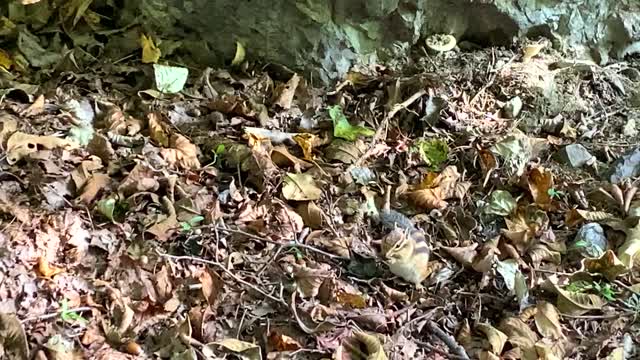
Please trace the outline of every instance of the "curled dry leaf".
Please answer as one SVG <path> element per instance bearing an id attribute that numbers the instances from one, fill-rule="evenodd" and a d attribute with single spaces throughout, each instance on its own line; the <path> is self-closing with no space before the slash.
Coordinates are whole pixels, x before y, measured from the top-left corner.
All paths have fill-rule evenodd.
<path id="1" fill-rule="evenodd" d="M 196 169 L 200 168 L 200 163 L 197 157 L 198 153 L 198 148 L 189 140 L 185 136 L 173 132 L 168 124 L 161 120 L 160 115 L 156 113 L 149 113 L 147 117 L 150 131 L 150 135 L 153 140 L 163 147 L 160 153 L 162 156 L 170 165 L 185 169 Z"/>
<path id="2" fill-rule="evenodd" d="M 509 317 L 501 321 L 498 329 L 508 336 L 508 341 L 515 347 L 519 347 L 523 349 L 533 349 L 539 338 L 537 334 L 524 322 L 520 319 L 516 317 Z"/>
<path id="3" fill-rule="evenodd" d="M 476 329 L 485 334 L 489 343 L 491 347 L 491 351 L 493 354 L 500 355 L 502 352 L 508 338 L 507 335 L 495 328 L 489 324 L 479 324 Z"/>
<path id="4" fill-rule="evenodd" d="M 297 290 L 303 298 L 307 298 L 317 296 L 320 287 L 326 278 L 332 277 L 331 268 L 328 264 L 317 264 L 316 268 L 312 268 L 304 266 L 295 266 L 294 271 L 294 278 L 297 286 Z"/>
<path id="5" fill-rule="evenodd" d="M 0 125 L 2 126 L 0 130 L 0 145 L 4 150 L 6 141 L 10 135 L 14 133 L 17 129 L 18 122 L 16 117 L 12 115 L 5 113 L 0 113 Z"/>
<path id="6" fill-rule="evenodd" d="M 284 109 L 290 109 L 292 104 L 295 93 L 300 81 L 300 76 L 294 74 L 288 81 L 287 83 L 279 85 L 276 89 L 274 93 L 278 94 L 275 104 L 279 106 Z"/>
<path id="7" fill-rule="evenodd" d="M 46 278 L 50 278 L 60 273 L 64 272 L 64 269 L 62 268 L 50 265 L 48 260 L 47 260 L 46 256 L 40 256 L 38 259 L 37 269 L 38 269 L 39 274 Z"/>
<path id="8" fill-rule="evenodd" d="M 169 239 L 173 234 L 175 230 L 179 224 L 177 218 L 176 212 L 173 204 L 166 196 L 162 198 L 162 202 L 164 206 L 167 213 L 167 216 L 162 220 L 149 227 L 146 231 L 154 235 L 160 241 L 165 241 Z"/>
<path id="9" fill-rule="evenodd" d="M 594 310 L 601 310 L 606 303 L 606 301 L 599 296 L 594 294 L 581 293 L 563 290 L 559 286 L 555 285 L 554 288 L 558 295 L 557 305 L 559 310 L 563 313 L 570 315 L 581 315 Z"/>
<path id="10" fill-rule="evenodd" d="M 528 62 L 534 57 L 539 54 L 541 50 L 545 47 L 545 43 L 532 43 L 534 44 L 529 44 L 524 47 L 523 49 L 523 53 L 522 62 L 526 63 L 527 62 Z"/>
<path id="11" fill-rule="evenodd" d="M 321 139 L 316 135 L 308 133 L 300 133 L 293 136 L 293 140 L 299 145 L 303 152 L 304 159 L 311 162 L 314 158 L 313 150 L 322 143 Z"/>
<path id="12" fill-rule="evenodd" d="M 525 180 L 534 202 L 544 209 L 549 209 L 551 206 L 552 198 L 549 192 L 554 188 L 553 174 L 547 169 L 541 167 L 537 167 L 530 170 L 526 175 L 526 180 Z"/>
<path id="13" fill-rule="evenodd" d="M 579 209 L 572 209 L 566 213 L 565 218 L 565 222 L 569 227 L 574 227 L 585 222 L 599 222 L 617 219 L 614 215 L 606 212 L 600 211 L 590 211 Z"/>
<path id="14" fill-rule="evenodd" d="M 110 176 L 102 173 L 95 173 L 89 178 L 82 189 L 81 193 L 78 197 L 78 201 L 79 201 L 85 204 L 90 204 L 96 197 L 101 190 L 109 186 L 111 182 Z"/>
<path id="15" fill-rule="evenodd" d="M 322 210 L 313 202 L 311 201 L 302 203 L 297 206 L 296 211 L 302 218 L 305 225 L 312 229 L 321 229 L 323 224 Z"/>
<path id="16" fill-rule="evenodd" d="M 261 360 L 262 358 L 260 348 L 259 346 L 252 343 L 250 343 L 231 338 L 229 338 L 218 342 L 212 343 L 221 347 L 228 352 L 230 352 L 243 359 L 244 360 Z"/>
<path id="17" fill-rule="evenodd" d="M 71 141 L 53 136 L 40 136 L 32 135 L 21 132 L 16 132 L 11 135 L 7 141 L 7 162 L 10 164 L 14 164 L 26 156 L 27 156 L 43 149 L 51 150 L 56 148 L 73 149 L 78 147 L 78 145 Z"/>
<path id="18" fill-rule="evenodd" d="M 420 185 L 413 191 L 408 194 L 409 198 L 418 206 L 429 209 L 443 209 L 448 205 L 445 200 L 453 198 L 462 198 L 469 188 L 471 183 L 465 182 L 457 182 L 461 177 L 455 166 L 448 166 L 439 174 L 429 173 Z"/>
<path id="19" fill-rule="evenodd" d="M 199 273 L 198 279 L 202 286 L 202 292 L 208 304 L 213 308 L 216 306 L 219 296 L 223 289 L 224 283 L 221 277 L 216 273 L 212 271 L 208 270 L 204 270 Z"/>
<path id="20" fill-rule="evenodd" d="M 625 241 L 619 248 L 617 253 L 620 260 L 628 269 L 632 268 L 637 261 L 638 257 L 637 255 L 640 253 L 640 221 L 633 227 L 628 227 L 625 229 L 626 237 Z"/>
<path id="21" fill-rule="evenodd" d="M 536 307 L 537 310 L 534 317 L 536 326 L 542 336 L 554 339 L 559 339 L 564 338 L 557 309 L 551 304 L 547 302 L 539 302 Z"/>
<path id="22" fill-rule="evenodd" d="M 292 167 L 296 172 L 300 172 L 309 168 L 313 166 L 313 165 L 292 155 L 285 146 L 279 145 L 280 146 L 275 146 L 271 152 L 271 158 L 276 165 L 282 168 L 288 167 Z"/>
<path id="23" fill-rule="evenodd" d="M 143 121 L 125 113 L 117 107 L 113 106 L 105 114 L 104 119 L 105 127 L 112 133 L 120 135 L 134 136 L 142 130 L 143 126 Z M 165 130 L 160 126 L 158 117 L 154 115 L 152 120 L 149 116 L 149 123 L 150 131 L 153 136 L 158 136 L 162 137 Z M 156 137 L 154 141 L 161 143 Z"/>
<path id="24" fill-rule="evenodd" d="M 582 266 L 581 270 L 594 274 L 602 274 L 608 281 L 613 281 L 620 275 L 629 271 L 627 265 L 620 261 L 612 250 L 607 250 L 603 255 L 598 258 L 586 258 L 581 261 Z"/>

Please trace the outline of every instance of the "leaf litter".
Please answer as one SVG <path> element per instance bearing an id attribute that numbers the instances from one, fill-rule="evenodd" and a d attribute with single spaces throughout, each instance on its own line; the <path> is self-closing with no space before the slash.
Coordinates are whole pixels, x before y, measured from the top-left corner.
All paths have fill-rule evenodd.
<path id="1" fill-rule="evenodd" d="M 570 59 L 544 42 L 518 43 L 508 48 L 443 51 L 434 58 L 419 54 L 401 69 L 354 70 L 335 88 L 315 88 L 302 73 L 275 71 L 245 58 L 252 51 L 238 41 L 230 69 L 200 69 L 166 61 L 172 52 L 163 40 L 146 33 L 128 33 L 137 54 L 117 64 L 78 55 L 72 71 L 57 77 L 46 71 L 69 60 L 25 28 L 16 34 L 17 45 L 0 50 L 0 65 L 12 78 L 0 104 L 0 137 L 3 158 L 0 171 L 0 357 L 128 359 L 137 356 L 195 359 L 235 358 L 438 359 L 561 359 L 619 358 L 632 352 L 640 303 L 638 272 L 640 237 L 637 156 L 640 144 L 634 139 L 638 80 L 627 75 L 640 67 L 635 59 L 606 66 L 563 66 Z M 416 270 L 430 275 L 418 287 L 391 273 L 380 252 L 390 233 L 378 215 L 386 206 L 399 212 L 396 225 L 420 229 L 431 257 Z M 59 10 L 70 29 L 95 24 L 90 2 L 72 2 Z M 415 253 L 401 251 L 418 243 L 411 233 L 396 231 L 397 261 L 411 262 Z M 385 189 L 392 190 L 385 205 Z"/>

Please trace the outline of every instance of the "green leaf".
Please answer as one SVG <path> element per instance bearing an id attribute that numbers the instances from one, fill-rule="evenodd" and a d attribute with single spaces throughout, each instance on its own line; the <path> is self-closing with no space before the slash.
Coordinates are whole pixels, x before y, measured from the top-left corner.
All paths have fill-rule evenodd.
<path id="1" fill-rule="evenodd" d="M 114 219 L 114 215 L 116 203 L 116 199 L 112 198 L 106 198 L 108 199 L 103 199 L 97 202 L 97 210 L 103 215 L 107 218 L 112 221 L 116 221 Z"/>
<path id="2" fill-rule="evenodd" d="M 355 126 L 351 125 L 345 115 L 344 115 L 340 106 L 337 105 L 329 108 L 329 115 L 333 121 L 334 127 L 334 137 L 340 138 L 351 141 L 355 141 L 360 135 L 365 136 L 372 136 L 375 134 L 375 130 L 365 127 L 359 126 Z"/>
<path id="3" fill-rule="evenodd" d="M 205 220 L 205 218 L 204 217 L 200 215 L 196 215 L 189 220 L 189 224 L 193 226 L 194 226 L 201 222 Z"/>
<path id="4" fill-rule="evenodd" d="M 416 146 L 423 160 L 430 166 L 436 168 L 438 167 L 448 159 L 449 148 L 446 142 L 439 139 L 434 139 L 430 140 L 422 140 L 417 142 Z"/>
<path id="5" fill-rule="evenodd" d="M 490 214 L 494 214 L 500 216 L 508 216 L 515 209 L 517 205 L 516 201 L 510 193 L 506 191 L 502 190 L 497 190 L 492 193 L 489 205 L 486 212 Z"/>
<path id="6" fill-rule="evenodd" d="M 187 68 L 169 66 L 154 64 L 155 81 L 157 90 L 163 93 L 173 94 L 182 91 L 183 88 L 187 80 L 189 72 Z"/>
<path id="7" fill-rule="evenodd" d="M 216 147 L 215 152 L 215 154 L 218 155 L 220 155 L 224 153 L 225 149 L 225 145 L 224 144 L 220 144 Z"/>

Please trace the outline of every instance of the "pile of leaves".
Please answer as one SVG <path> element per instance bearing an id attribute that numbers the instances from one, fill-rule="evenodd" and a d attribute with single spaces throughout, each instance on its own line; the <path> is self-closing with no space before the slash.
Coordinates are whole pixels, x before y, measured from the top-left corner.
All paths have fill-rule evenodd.
<path id="1" fill-rule="evenodd" d="M 46 51 L 34 56 L 22 31 L 17 46 L 0 52 L 3 83 L 0 119 L 0 228 L 0 357 L 127 359 L 142 356 L 173 359 L 262 358 L 410 359 L 469 358 L 492 359 L 622 359 L 636 356 L 640 294 L 636 255 L 640 250 L 640 201 L 637 191 L 640 157 L 637 125 L 639 66 L 633 61 L 604 66 L 565 59 L 564 54 L 548 46 L 523 42 L 508 48 L 447 52 L 432 56 L 417 48 L 402 71 L 393 71 L 382 66 L 353 73 L 332 88 L 316 88 L 301 74 L 281 66 L 249 63 L 241 43 L 229 69 L 193 69 L 169 63 L 152 36 L 140 32 L 134 55 L 116 64 L 49 72 L 69 60 L 69 56 L 38 64 L 20 59 L 48 59 Z M 391 205 L 427 233 L 433 254 L 424 288 L 417 289 L 390 274 L 380 256 L 379 240 L 386 234 L 376 219 L 387 187 L 393 188 Z M 92 17 L 76 8 L 74 24 Z"/>

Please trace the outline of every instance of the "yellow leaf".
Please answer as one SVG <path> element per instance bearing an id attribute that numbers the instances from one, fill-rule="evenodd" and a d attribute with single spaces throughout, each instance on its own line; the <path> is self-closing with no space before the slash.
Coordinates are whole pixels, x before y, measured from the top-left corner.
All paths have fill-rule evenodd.
<path id="1" fill-rule="evenodd" d="M 242 62 L 244 62 L 246 54 L 245 48 L 241 42 L 237 41 L 236 44 L 237 45 L 236 50 L 235 56 L 232 62 L 232 66 L 236 66 L 242 64 Z"/>
<path id="2" fill-rule="evenodd" d="M 64 271 L 64 269 L 50 265 L 46 257 L 42 256 L 38 258 L 38 270 L 41 275 L 47 278 L 49 278 Z"/>
<path id="3" fill-rule="evenodd" d="M 13 64 L 13 62 L 10 55 L 6 52 L 0 49 L 0 68 L 2 68 L 6 70 L 9 70 Z"/>
<path id="4" fill-rule="evenodd" d="M 617 276 L 627 272 L 628 270 L 627 266 L 620 261 L 612 250 L 607 250 L 603 255 L 598 258 L 586 258 L 582 260 L 582 270 L 588 271 L 590 273 L 597 273 L 601 274 L 610 281 L 616 280 Z"/>
<path id="5" fill-rule="evenodd" d="M 366 360 L 386 360 L 388 359 L 384 351 L 379 339 L 374 335 L 370 335 L 364 332 L 356 332 L 354 335 L 356 339 L 360 342 L 365 345 L 368 355 L 366 356 Z"/>
<path id="6" fill-rule="evenodd" d="M 145 35 L 146 34 L 141 34 L 140 40 L 140 44 L 142 49 L 142 63 L 157 63 L 161 56 L 161 50 L 157 47 L 152 38 Z"/>
<path id="7" fill-rule="evenodd" d="M 229 338 L 213 344 L 218 345 L 231 352 L 236 354 L 241 358 L 247 360 L 260 360 L 262 359 L 260 350 L 260 346 L 250 343 L 231 338 Z"/>

